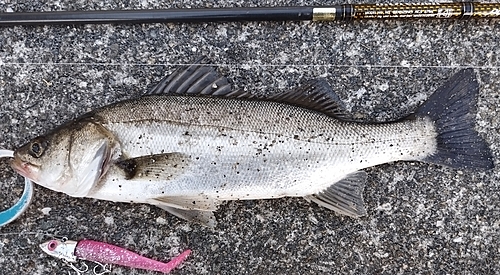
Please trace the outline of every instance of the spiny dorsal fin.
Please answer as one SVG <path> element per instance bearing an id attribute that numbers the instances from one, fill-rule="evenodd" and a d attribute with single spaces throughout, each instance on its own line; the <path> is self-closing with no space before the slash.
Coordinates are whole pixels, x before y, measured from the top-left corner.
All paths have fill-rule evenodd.
<path id="1" fill-rule="evenodd" d="M 231 92 L 231 88 L 226 78 L 217 73 L 214 67 L 207 65 L 207 60 L 204 56 L 192 64 L 181 66 L 171 74 L 163 79 L 152 89 L 145 95 L 170 95 L 174 94 L 179 95 L 219 95 L 223 96 Z"/>
<path id="2" fill-rule="evenodd" d="M 334 211 L 340 214 L 346 215 L 357 218 L 366 214 L 366 211 L 364 207 L 363 196 L 363 191 L 367 177 L 367 174 L 363 171 L 359 171 L 348 175 L 343 179 L 335 183 L 320 193 L 306 196 L 305 199 L 313 201 L 318 204 Z"/>
<path id="3" fill-rule="evenodd" d="M 192 64 L 179 67 L 176 71 L 162 80 L 151 90 L 145 95 L 203 95 L 245 99 L 265 100 L 289 104 L 321 112 L 327 115 L 341 119 L 348 119 L 343 102 L 324 79 L 319 79 L 311 80 L 299 87 L 285 92 L 266 96 L 260 95 L 255 95 L 247 91 L 241 90 L 232 91 L 230 85 L 225 77 L 219 75 L 216 71 L 214 67 L 207 65 L 208 61 L 204 56 Z"/>

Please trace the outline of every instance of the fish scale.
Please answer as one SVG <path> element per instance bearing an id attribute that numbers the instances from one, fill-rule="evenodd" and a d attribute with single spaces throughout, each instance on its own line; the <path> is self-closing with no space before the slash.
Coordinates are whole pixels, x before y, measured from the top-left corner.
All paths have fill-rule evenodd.
<path id="1" fill-rule="evenodd" d="M 216 226 L 213 213 L 221 202 L 229 200 L 262 199 L 299 196 L 342 214 L 357 217 L 365 215 L 363 192 L 367 176 L 361 169 L 385 163 L 404 160 L 429 162 L 461 169 L 489 169 L 493 167 L 492 156 L 487 144 L 474 129 L 474 115 L 479 87 L 472 69 L 461 70 L 437 90 L 411 115 L 397 121 L 373 124 L 353 121 L 343 106 L 342 102 L 324 79 L 311 80 L 295 89 L 274 95 L 258 96 L 245 91 L 231 89 L 227 79 L 218 75 L 213 67 L 197 62 L 191 65 L 182 66 L 142 97 L 115 103 L 92 111 L 57 128 L 48 134 L 36 138 L 15 151 L 12 166 L 21 174 L 39 184 L 72 196 L 93 198 L 113 201 L 143 203 L 155 205 L 179 217 L 211 226 Z"/>
<path id="2" fill-rule="evenodd" d="M 379 164 L 400 160 L 420 160 L 435 152 L 435 132 L 431 121 L 422 119 L 389 124 L 361 124 L 342 122 L 318 112 L 274 102 L 241 101 L 223 100 L 216 98 L 161 96 L 153 96 L 131 101 L 94 113 L 104 121 L 103 126 L 110 130 L 121 142 L 122 150 L 130 157 L 160 154 L 164 152 L 178 152 L 188 155 L 193 163 L 185 169 L 185 175 L 175 179 L 176 183 L 166 185 L 162 182 L 143 182 L 136 191 L 129 190 L 132 197 L 113 198 L 119 200 L 143 202 L 136 197 L 142 187 L 152 192 L 144 197 L 160 197 L 162 193 L 177 196 L 195 196 L 202 194 L 221 200 L 236 199 L 275 198 L 286 196 L 301 196 L 320 191 L 354 171 Z M 146 121 L 145 117 L 127 116 L 130 106 L 140 106 L 140 113 L 160 118 Z M 109 196 L 113 196 L 116 184 L 126 185 L 127 180 L 122 178 L 109 187 Z M 276 123 L 262 122 L 262 113 L 271 114 L 265 119 Z M 228 110 L 236 110 L 239 106 L 240 112 L 228 113 Z"/>

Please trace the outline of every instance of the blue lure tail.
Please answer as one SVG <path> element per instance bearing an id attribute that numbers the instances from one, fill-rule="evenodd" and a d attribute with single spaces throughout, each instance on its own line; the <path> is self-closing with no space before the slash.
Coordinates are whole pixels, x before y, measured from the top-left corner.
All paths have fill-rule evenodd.
<path id="1" fill-rule="evenodd" d="M 479 92 L 479 85 L 472 69 L 465 69 L 460 71 L 453 76 L 432 95 L 429 98 L 414 114 L 415 117 L 428 117 L 434 122 L 437 133 L 437 148 L 436 153 L 426 158 L 424 161 L 460 169 L 479 169 L 483 170 L 490 169 L 494 167 L 491 150 L 486 142 L 478 134 L 475 130 L 475 116 L 476 112 L 477 96 Z"/>
<path id="2" fill-rule="evenodd" d="M 6 210 L 0 212 L 0 227 L 4 226 L 8 224 L 18 218 L 29 206 L 33 196 L 33 183 L 29 179 L 25 178 L 25 185 L 23 193 L 21 197 L 13 206 Z"/>

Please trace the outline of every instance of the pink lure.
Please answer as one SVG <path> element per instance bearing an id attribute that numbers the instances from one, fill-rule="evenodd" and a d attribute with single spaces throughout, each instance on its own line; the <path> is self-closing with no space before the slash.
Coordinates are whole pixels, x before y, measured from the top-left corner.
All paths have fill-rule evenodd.
<path id="1" fill-rule="evenodd" d="M 93 261 L 105 264 L 114 264 L 129 267 L 168 273 L 179 265 L 188 257 L 192 250 L 187 250 L 182 253 L 167 263 L 161 262 L 144 257 L 126 249 L 113 245 L 101 242 L 89 240 L 73 241 L 68 240 L 63 242 L 59 240 L 51 240 L 40 245 L 41 249 L 49 255 L 66 260 L 70 262 L 74 262 L 78 259 Z"/>

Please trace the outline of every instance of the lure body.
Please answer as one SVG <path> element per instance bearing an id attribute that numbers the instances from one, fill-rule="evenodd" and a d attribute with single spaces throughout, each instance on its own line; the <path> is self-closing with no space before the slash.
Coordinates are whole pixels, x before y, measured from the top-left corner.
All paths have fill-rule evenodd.
<path id="1" fill-rule="evenodd" d="M 75 262 L 79 259 L 97 262 L 105 264 L 113 264 L 135 268 L 168 273 L 182 263 L 190 254 L 192 250 L 187 250 L 174 258 L 170 262 L 165 263 L 148 258 L 126 249 L 110 244 L 102 242 L 90 240 L 70 241 L 51 240 L 40 245 L 41 249 L 48 254 L 57 258 L 63 259 L 69 262 Z"/>

